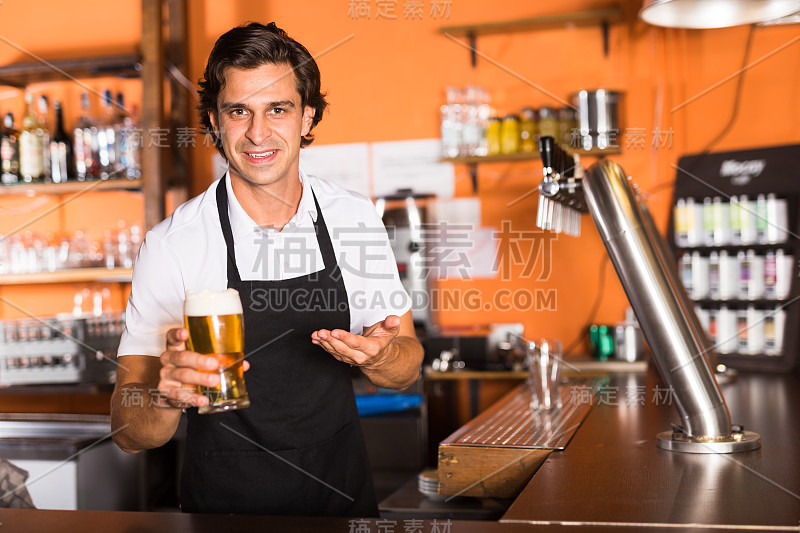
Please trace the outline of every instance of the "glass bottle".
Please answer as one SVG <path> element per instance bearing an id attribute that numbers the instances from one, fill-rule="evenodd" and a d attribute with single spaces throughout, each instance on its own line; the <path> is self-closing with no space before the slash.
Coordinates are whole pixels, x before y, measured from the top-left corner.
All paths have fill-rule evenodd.
<path id="1" fill-rule="evenodd" d="M 38 118 L 42 131 L 42 164 L 44 171 L 43 179 L 47 181 L 50 181 L 50 162 L 49 147 L 50 137 L 49 114 L 49 102 L 48 97 L 44 95 L 40 95 L 38 99 Z"/>
<path id="2" fill-rule="evenodd" d="M 50 176 L 52 181 L 56 183 L 61 183 L 76 177 L 74 153 L 70 139 L 64 128 L 63 114 L 62 109 L 61 102 L 57 100 L 54 103 L 56 124 L 52 137 L 49 144 L 50 164 Z"/>
<path id="3" fill-rule="evenodd" d="M 110 90 L 106 90 L 103 94 L 100 122 L 97 129 L 98 149 L 98 154 L 100 169 L 100 178 L 107 179 L 117 168 L 116 146 L 117 146 L 114 124 L 116 116 L 113 103 L 112 94 Z"/>
<path id="4" fill-rule="evenodd" d="M 536 143 L 536 118 L 535 109 L 528 107 L 521 109 L 520 134 L 520 150 L 526 153 L 530 153 L 534 152 L 538 149 Z"/>
<path id="5" fill-rule="evenodd" d="M 0 140 L 0 159 L 2 162 L 2 172 L 0 175 L 0 180 L 4 184 L 14 183 L 18 182 L 20 178 L 19 171 L 19 133 L 14 127 L 14 117 L 13 113 L 7 113 L 4 118 L 4 126 Z"/>
<path id="6" fill-rule="evenodd" d="M 506 154 L 513 154 L 519 152 L 520 132 L 519 122 L 519 117 L 510 113 L 502 120 L 501 135 L 501 153 Z"/>
<path id="7" fill-rule="evenodd" d="M 558 143 L 559 139 L 558 134 L 559 134 L 558 123 L 555 110 L 552 107 L 544 106 L 539 109 L 539 119 L 538 128 L 540 137 L 549 136 L 554 138 Z"/>
<path id="8" fill-rule="evenodd" d="M 480 88 L 479 94 L 478 111 L 478 119 L 480 131 L 480 138 L 474 155 L 479 156 L 484 156 L 488 154 L 487 135 L 487 130 L 491 113 L 491 104 L 489 92 L 484 88 Z"/>
<path id="9" fill-rule="evenodd" d="M 577 148 L 580 146 L 579 141 L 579 132 L 577 126 L 577 122 L 575 110 L 570 107 L 562 107 L 557 110 L 557 120 L 559 133 L 557 139 L 558 142 L 564 146 L 572 148 Z"/>
<path id="10" fill-rule="evenodd" d="M 36 113 L 33 96 L 29 93 L 25 95 L 26 112 L 23 117 L 19 134 L 19 173 L 22 180 L 26 182 L 35 182 L 42 181 L 44 177 L 43 157 L 44 143 L 44 132 Z"/>
<path id="11" fill-rule="evenodd" d="M 95 179 L 100 176 L 100 166 L 98 154 L 98 130 L 94 120 L 90 115 L 89 106 L 89 94 L 84 92 L 81 96 L 81 103 L 82 113 L 78 120 L 74 130 L 74 147 L 76 174 L 79 181 Z"/>
<path id="12" fill-rule="evenodd" d="M 501 154 L 501 119 L 498 117 L 490 117 L 486 133 L 487 151 L 487 155 L 492 156 Z"/>
<path id="13" fill-rule="evenodd" d="M 446 90 L 446 103 L 440 107 L 441 128 L 442 150 L 442 156 L 446 158 L 458 157 L 461 143 L 461 118 L 460 91 L 454 87 L 448 87 Z"/>
<path id="14" fill-rule="evenodd" d="M 137 118 L 136 107 L 132 107 L 131 113 L 127 112 L 125 107 L 123 93 L 117 93 L 117 113 L 116 124 L 119 129 L 117 133 L 118 145 L 118 150 L 120 165 L 123 170 L 123 175 L 130 179 L 141 178 L 141 150 L 142 138 Z"/>

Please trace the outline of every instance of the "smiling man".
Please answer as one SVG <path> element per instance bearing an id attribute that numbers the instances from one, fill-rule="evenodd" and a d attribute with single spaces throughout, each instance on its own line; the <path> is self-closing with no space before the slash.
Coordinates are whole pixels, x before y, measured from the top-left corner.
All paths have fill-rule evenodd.
<path id="1" fill-rule="evenodd" d="M 326 106 L 317 65 L 306 49 L 274 25 L 249 24 L 223 34 L 212 49 L 201 86 L 200 116 L 229 165 L 228 173 L 148 233 L 136 262 L 119 355 L 118 377 L 111 404 L 114 439 L 123 450 L 134 452 L 163 445 L 174 435 L 184 408 L 188 416 L 187 445 L 181 483 L 181 509 L 189 512 L 353 516 L 378 516 L 349 371 L 355 365 L 377 386 L 403 390 L 417 380 L 423 352 L 414 332 L 409 300 L 402 287 L 386 233 L 370 200 L 299 170 L 299 150 L 313 141 L 311 132 L 321 119 Z M 238 289 L 244 309 L 246 369 L 250 408 L 213 415 L 198 415 L 196 407 L 208 404 L 207 398 L 197 393 L 197 385 L 217 385 L 219 376 L 205 371 L 217 369 L 217 359 L 187 350 L 187 331 L 180 327 L 185 291 Z M 363 301 L 386 302 L 383 308 L 358 306 Z"/>

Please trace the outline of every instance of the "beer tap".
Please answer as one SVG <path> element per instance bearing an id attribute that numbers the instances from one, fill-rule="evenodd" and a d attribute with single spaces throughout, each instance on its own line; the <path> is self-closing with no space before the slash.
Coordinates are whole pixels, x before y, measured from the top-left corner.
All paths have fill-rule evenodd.
<path id="1" fill-rule="evenodd" d="M 588 211 L 586 207 L 581 186 L 581 178 L 575 176 L 575 169 L 576 165 L 571 155 L 558 146 L 553 137 L 546 136 L 539 139 L 539 150 L 543 165 L 543 178 L 538 187 L 540 195 L 537 216 L 537 227 L 559 233 L 563 232 L 572 236 L 580 236 L 580 214 Z"/>

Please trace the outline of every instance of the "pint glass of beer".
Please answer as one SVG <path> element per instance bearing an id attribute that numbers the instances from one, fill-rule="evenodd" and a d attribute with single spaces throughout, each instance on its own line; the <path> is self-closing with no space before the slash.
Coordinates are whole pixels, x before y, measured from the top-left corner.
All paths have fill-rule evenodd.
<path id="1" fill-rule="evenodd" d="M 184 312 L 185 326 L 189 333 L 188 349 L 198 353 L 216 356 L 220 366 L 216 372 L 220 375 L 220 385 L 216 387 L 198 386 L 198 392 L 206 396 L 209 401 L 208 405 L 198 409 L 200 414 L 214 413 L 246 408 L 250 403 L 245 387 L 243 365 L 244 334 L 242 305 L 238 292 L 232 288 L 221 291 L 204 290 L 196 292 L 188 291 L 184 304 Z"/>

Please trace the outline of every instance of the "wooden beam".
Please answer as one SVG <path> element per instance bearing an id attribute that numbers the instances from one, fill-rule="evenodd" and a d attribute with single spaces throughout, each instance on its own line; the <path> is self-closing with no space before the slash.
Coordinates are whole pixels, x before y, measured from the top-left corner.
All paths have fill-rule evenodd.
<path id="1" fill-rule="evenodd" d="M 142 33 L 141 38 L 142 60 L 142 109 L 141 126 L 143 130 L 142 169 L 145 208 L 145 229 L 148 230 L 165 217 L 165 189 L 163 148 L 157 145 L 164 141 L 157 132 L 164 125 L 163 114 L 164 95 L 163 80 L 164 64 L 163 60 L 162 7 L 161 0 L 142 0 Z"/>

